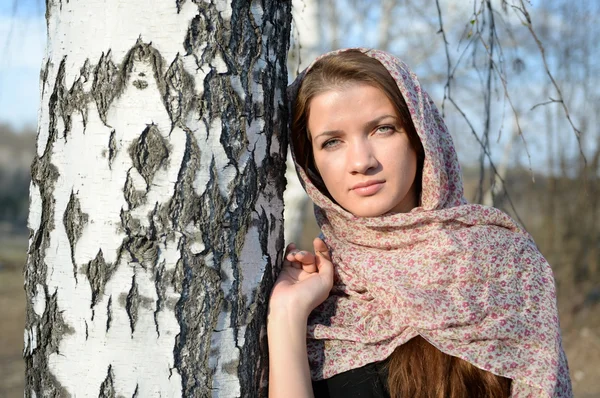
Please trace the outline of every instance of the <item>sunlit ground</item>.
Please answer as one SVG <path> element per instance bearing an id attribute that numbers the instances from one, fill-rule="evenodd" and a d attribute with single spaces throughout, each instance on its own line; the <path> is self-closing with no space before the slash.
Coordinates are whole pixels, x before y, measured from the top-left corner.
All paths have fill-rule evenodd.
<path id="1" fill-rule="evenodd" d="M 24 385 L 24 363 L 22 357 L 24 324 L 25 320 L 25 294 L 23 288 L 23 266 L 26 256 L 27 237 L 0 237 L 0 363 L 0 397 L 4 398 L 23 397 Z"/>

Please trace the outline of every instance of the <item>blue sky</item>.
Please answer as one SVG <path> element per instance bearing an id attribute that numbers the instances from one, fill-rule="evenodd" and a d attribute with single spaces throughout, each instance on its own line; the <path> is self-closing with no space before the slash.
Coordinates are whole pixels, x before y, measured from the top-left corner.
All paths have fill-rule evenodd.
<path id="1" fill-rule="evenodd" d="M 6 15 L 11 16 L 15 13 L 15 9 L 18 15 L 43 15 L 45 7 L 45 0 L 0 0 L 0 15 Z"/>
<path id="2" fill-rule="evenodd" d="M 37 119 L 37 111 L 39 99 L 39 73 L 44 51 L 46 30 L 45 26 L 44 11 L 45 4 L 43 0 L 0 0 L 0 123 L 8 123 L 18 129 L 28 126 L 35 126 Z"/>

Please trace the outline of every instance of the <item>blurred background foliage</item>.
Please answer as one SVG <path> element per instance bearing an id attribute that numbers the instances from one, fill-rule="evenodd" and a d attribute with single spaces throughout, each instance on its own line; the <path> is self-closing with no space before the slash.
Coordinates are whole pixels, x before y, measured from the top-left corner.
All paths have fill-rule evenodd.
<path id="1" fill-rule="evenodd" d="M 498 206 L 509 213 L 527 228 L 554 269 L 564 342 L 577 398 L 600 397 L 600 212 L 598 208 L 600 167 L 600 47 L 600 2 L 593 0 L 475 0 L 458 2 L 449 0 L 295 0 L 292 42 L 289 57 L 290 80 L 318 54 L 337 48 L 355 46 L 382 48 L 402 57 L 414 70 L 441 110 L 453 135 L 463 167 L 466 197 L 471 201 Z M 21 356 L 25 305 L 22 275 L 28 239 L 27 221 L 29 170 L 35 150 L 35 124 L 38 105 L 37 88 L 43 45 L 44 3 L 40 0 L 5 0 L 0 6 L 0 319 L 0 397 L 22 397 L 24 378 Z M 318 232 L 312 216 L 312 206 L 298 189 L 292 171 L 286 201 L 286 238 L 307 247 Z"/>

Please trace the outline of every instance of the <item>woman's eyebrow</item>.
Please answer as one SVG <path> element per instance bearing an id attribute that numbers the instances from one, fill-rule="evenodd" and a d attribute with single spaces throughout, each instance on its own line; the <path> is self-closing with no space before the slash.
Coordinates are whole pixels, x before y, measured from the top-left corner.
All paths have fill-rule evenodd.
<path id="1" fill-rule="evenodd" d="M 329 130 L 320 133 L 313 138 L 314 139 L 316 140 L 317 138 L 325 136 L 325 137 L 336 136 L 341 134 L 344 132 L 341 130 Z"/>
<path id="2" fill-rule="evenodd" d="M 387 114 L 380 116 L 366 123 L 365 122 L 365 127 L 371 127 L 378 124 L 379 123 L 384 120 L 390 118 L 395 120 L 393 121 L 397 121 L 398 119 L 399 118 L 395 115 Z"/>

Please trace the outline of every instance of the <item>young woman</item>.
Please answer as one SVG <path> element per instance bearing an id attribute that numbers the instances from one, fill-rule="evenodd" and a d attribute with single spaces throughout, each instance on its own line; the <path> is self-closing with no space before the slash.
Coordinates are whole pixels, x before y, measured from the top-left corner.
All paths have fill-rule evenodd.
<path id="1" fill-rule="evenodd" d="M 292 104 L 291 142 L 298 173 L 315 206 L 315 213 L 323 234 L 308 252 L 290 244 L 269 302 L 268 333 L 270 364 L 269 397 L 568 397 L 572 395 L 566 359 L 562 349 L 552 272 L 529 235 L 498 209 L 465 203 L 460 170 L 451 138 L 433 102 L 422 89 L 415 75 L 399 59 L 378 50 L 350 49 L 323 55 L 289 87 Z"/>

